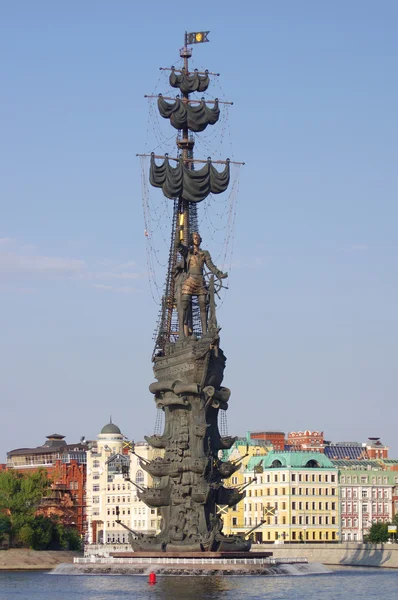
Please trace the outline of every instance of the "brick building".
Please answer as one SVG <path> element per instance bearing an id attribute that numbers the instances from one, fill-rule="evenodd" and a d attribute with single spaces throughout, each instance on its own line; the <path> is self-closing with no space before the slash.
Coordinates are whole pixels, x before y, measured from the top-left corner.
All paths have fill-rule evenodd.
<path id="1" fill-rule="evenodd" d="M 22 448 L 13 450 L 7 453 L 7 468 L 27 473 L 43 468 L 52 482 L 52 492 L 49 497 L 45 499 L 39 509 L 40 514 L 57 515 L 68 525 L 76 527 L 80 534 L 85 534 L 85 507 L 86 457 L 87 445 L 84 441 L 76 444 L 67 444 L 63 436 L 59 434 L 50 434 L 44 444 L 35 448 Z"/>
<path id="2" fill-rule="evenodd" d="M 260 440 L 266 444 L 270 446 L 275 450 L 279 450 L 283 451 L 285 446 L 285 433 L 280 431 L 258 431 L 256 432 L 250 432 L 250 438 L 253 440 Z"/>
<path id="3" fill-rule="evenodd" d="M 324 432 L 313 431 L 305 430 L 307 431 L 289 432 L 287 438 L 287 444 L 290 450 L 300 451 L 304 451 L 323 452 L 324 446 Z"/>

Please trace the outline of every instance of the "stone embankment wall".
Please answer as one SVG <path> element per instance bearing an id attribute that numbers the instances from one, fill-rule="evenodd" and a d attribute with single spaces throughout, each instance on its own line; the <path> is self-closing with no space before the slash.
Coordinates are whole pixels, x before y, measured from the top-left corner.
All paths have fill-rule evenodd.
<path id="1" fill-rule="evenodd" d="M 37 551 L 22 549 L 0 550 L 0 570 L 47 570 L 52 569 L 61 563 L 73 563 L 74 557 L 83 555 L 77 552 L 63 551 Z"/>
<path id="2" fill-rule="evenodd" d="M 366 544 L 344 543 L 342 544 L 286 544 L 276 545 L 258 544 L 252 546 L 252 551 L 272 551 L 275 558 L 298 557 L 302 557 L 307 558 L 309 562 L 318 562 L 327 565 L 376 567 L 393 568 L 398 568 L 398 544 Z"/>

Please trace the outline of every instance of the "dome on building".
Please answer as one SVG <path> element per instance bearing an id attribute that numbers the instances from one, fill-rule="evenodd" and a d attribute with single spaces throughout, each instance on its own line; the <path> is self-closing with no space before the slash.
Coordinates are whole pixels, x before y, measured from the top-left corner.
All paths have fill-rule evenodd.
<path id="1" fill-rule="evenodd" d="M 119 427 L 113 423 L 112 424 L 112 419 L 110 419 L 110 422 L 103 427 L 101 431 L 101 434 L 116 434 L 121 435 L 121 431 Z"/>

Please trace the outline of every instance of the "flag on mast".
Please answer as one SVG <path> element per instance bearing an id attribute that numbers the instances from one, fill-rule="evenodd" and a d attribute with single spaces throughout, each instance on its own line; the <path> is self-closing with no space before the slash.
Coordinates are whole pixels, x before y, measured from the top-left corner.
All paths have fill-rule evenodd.
<path id="1" fill-rule="evenodd" d="M 198 43 L 209 42 L 207 35 L 211 32 L 207 31 L 202 31 L 200 32 L 196 32 L 186 33 L 185 36 L 185 45 L 194 44 Z"/>

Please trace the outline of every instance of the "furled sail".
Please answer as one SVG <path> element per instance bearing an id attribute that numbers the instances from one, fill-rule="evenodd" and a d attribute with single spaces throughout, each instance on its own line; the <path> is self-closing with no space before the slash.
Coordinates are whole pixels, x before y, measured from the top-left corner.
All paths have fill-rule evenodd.
<path id="1" fill-rule="evenodd" d="M 220 112 L 217 98 L 213 108 L 209 108 L 203 99 L 197 106 L 184 102 L 179 97 L 171 104 L 165 101 L 161 95 L 158 96 L 158 107 L 160 115 L 164 118 L 169 118 L 172 126 L 179 130 L 186 128 L 194 132 L 202 132 L 209 124 L 212 125 L 218 121 Z"/>
<path id="2" fill-rule="evenodd" d="M 187 75 L 184 68 L 181 70 L 181 74 L 176 74 L 173 67 L 170 74 L 169 81 L 170 85 L 175 88 L 179 88 L 182 93 L 198 92 L 202 92 L 206 91 L 208 87 L 210 82 L 209 77 L 207 73 L 203 76 L 199 75 L 196 69 L 192 74 Z"/>
<path id="3" fill-rule="evenodd" d="M 203 200 L 211 193 L 218 194 L 223 192 L 227 189 L 230 178 L 230 166 L 229 159 L 226 161 L 225 168 L 220 172 L 214 167 L 209 159 L 205 165 L 199 170 L 192 170 L 185 165 L 181 157 L 175 167 L 171 167 L 167 155 L 161 165 L 156 165 L 154 154 L 151 155 L 150 176 L 150 183 L 155 187 L 162 188 L 163 194 L 168 198 L 172 199 L 180 197 L 191 202 L 199 202 Z"/>

